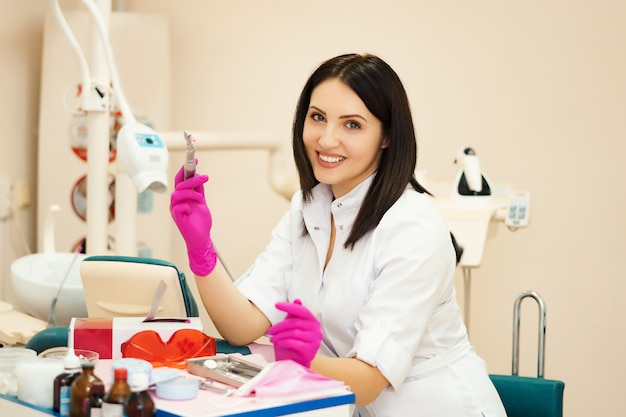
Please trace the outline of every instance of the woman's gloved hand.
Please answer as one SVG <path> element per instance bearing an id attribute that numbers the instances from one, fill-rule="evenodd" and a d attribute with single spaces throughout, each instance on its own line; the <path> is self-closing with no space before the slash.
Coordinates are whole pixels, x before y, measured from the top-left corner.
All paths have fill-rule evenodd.
<path id="1" fill-rule="evenodd" d="M 190 268 L 196 276 L 205 276 L 211 273 L 215 267 L 217 260 L 217 254 L 214 248 L 210 235 L 212 224 L 212 217 L 206 202 L 204 192 L 204 184 L 209 180 L 207 175 L 195 175 L 187 180 L 183 180 L 183 168 L 175 175 L 175 188 L 171 195 L 170 210 L 171 215 L 186 243 Z"/>
<path id="2" fill-rule="evenodd" d="M 321 325 L 317 318 L 303 305 L 298 298 L 293 303 L 285 302 L 280 302 L 276 304 L 276 308 L 287 313 L 286 318 L 268 329 L 270 340 L 274 345 L 275 357 L 277 361 L 280 360 L 290 359 L 306 367 L 310 367 L 311 362 L 318 350 L 322 340 L 323 336 L 321 329 Z"/>

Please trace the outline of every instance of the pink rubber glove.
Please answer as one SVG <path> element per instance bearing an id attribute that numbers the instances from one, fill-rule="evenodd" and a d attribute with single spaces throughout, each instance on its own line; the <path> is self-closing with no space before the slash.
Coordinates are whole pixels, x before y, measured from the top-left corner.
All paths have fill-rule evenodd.
<path id="1" fill-rule="evenodd" d="M 210 235 L 212 224 L 212 217 L 206 202 L 204 192 L 204 184 L 209 180 L 207 175 L 195 175 L 187 180 L 183 180 L 183 168 L 181 167 L 175 178 L 175 188 L 171 195 L 170 210 L 171 215 L 186 243 L 190 268 L 196 276 L 205 276 L 211 273 L 215 267 L 217 260 L 217 254 L 214 248 Z"/>
<path id="2" fill-rule="evenodd" d="M 280 310 L 288 313 L 284 320 L 276 324 L 268 329 L 268 334 L 271 335 L 270 341 L 274 344 L 275 357 L 277 361 L 282 360 L 290 359 L 306 367 L 310 367 L 311 362 L 318 350 L 322 340 L 323 336 L 321 329 L 321 325 L 317 318 L 303 305 L 298 298 L 293 303 L 285 302 L 280 302 L 276 304 L 276 308 Z"/>

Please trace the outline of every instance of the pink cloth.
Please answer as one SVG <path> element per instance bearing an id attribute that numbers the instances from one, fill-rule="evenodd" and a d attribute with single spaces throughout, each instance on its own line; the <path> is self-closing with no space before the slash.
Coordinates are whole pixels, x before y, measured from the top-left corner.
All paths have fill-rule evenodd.
<path id="1" fill-rule="evenodd" d="M 331 379 L 318 374 L 308 368 L 301 365 L 291 360 L 283 360 L 278 362 L 273 362 L 265 366 L 260 373 L 238 389 L 235 394 L 237 396 L 253 396 L 258 399 L 271 400 L 294 398 L 301 396 L 305 396 L 310 397 L 316 394 L 321 395 L 346 388 L 344 382 Z"/>

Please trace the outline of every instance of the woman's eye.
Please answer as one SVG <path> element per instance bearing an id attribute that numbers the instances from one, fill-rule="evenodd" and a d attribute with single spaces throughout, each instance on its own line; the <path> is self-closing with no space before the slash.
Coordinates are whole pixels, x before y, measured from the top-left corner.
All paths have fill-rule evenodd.
<path id="1" fill-rule="evenodd" d="M 350 129 L 358 129 L 360 128 L 360 124 L 356 122 L 352 121 L 350 121 L 346 123 L 346 126 Z"/>
<path id="2" fill-rule="evenodd" d="M 322 115 L 318 113 L 315 113 L 311 115 L 311 118 L 316 121 L 323 121 L 325 120 L 323 116 Z"/>

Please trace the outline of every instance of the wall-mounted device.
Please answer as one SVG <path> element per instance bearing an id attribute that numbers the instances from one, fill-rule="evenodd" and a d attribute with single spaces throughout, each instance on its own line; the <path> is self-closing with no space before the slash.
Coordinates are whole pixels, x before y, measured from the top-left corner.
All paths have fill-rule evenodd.
<path id="1" fill-rule="evenodd" d="M 139 194 L 147 189 L 159 192 L 167 191 L 168 182 L 166 174 L 169 154 L 164 142 L 154 130 L 147 126 L 135 121 L 124 123 L 118 134 L 117 141 L 119 159 L 126 173 L 132 180 Z"/>
<path id="2" fill-rule="evenodd" d="M 447 183 L 437 184 L 442 189 L 434 191 L 436 196 L 435 200 L 457 241 L 463 249 L 463 254 L 459 262 L 459 267 L 474 268 L 480 266 L 490 223 L 495 221 L 502 222 L 512 230 L 528 225 L 530 215 L 529 208 L 530 193 L 526 191 L 512 191 L 510 187 L 493 185 L 486 174 L 482 171 L 480 162 L 476 151 L 471 147 L 462 147 L 455 156 L 454 163 L 460 165 L 461 169 L 455 179 L 453 184 Z"/>

